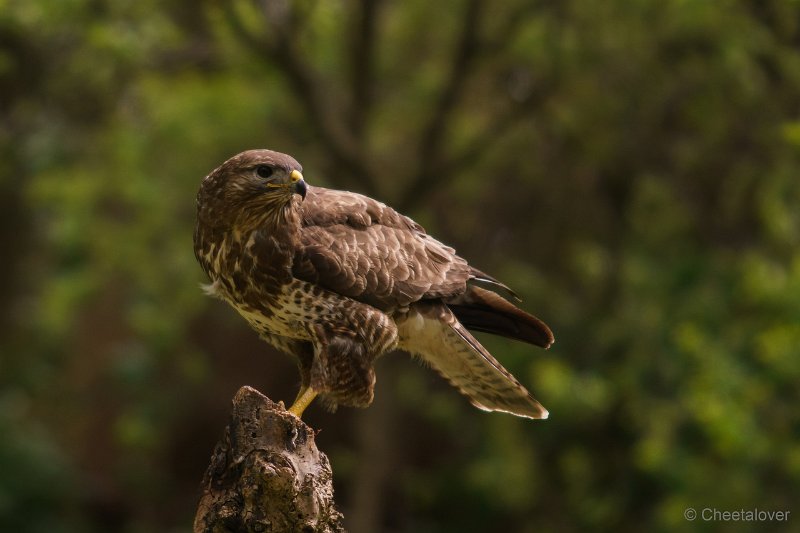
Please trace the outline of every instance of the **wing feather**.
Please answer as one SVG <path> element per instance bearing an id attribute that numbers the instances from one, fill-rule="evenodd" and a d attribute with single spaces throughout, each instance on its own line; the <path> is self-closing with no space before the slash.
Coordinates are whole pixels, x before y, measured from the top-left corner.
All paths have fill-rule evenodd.
<path id="1" fill-rule="evenodd" d="M 483 410 L 508 412 L 518 416 L 536 419 L 548 418 L 548 412 L 509 371 L 504 368 L 459 322 L 445 305 L 432 303 L 420 303 L 415 305 L 407 319 L 398 323 L 400 338 L 400 348 L 419 356 L 468 398 L 473 405 Z"/>
<path id="2" fill-rule="evenodd" d="M 293 275 L 300 279 L 318 284 L 328 289 L 382 309 L 402 307 L 421 299 L 445 297 L 463 293 L 473 271 L 464 259 L 458 256 L 453 249 L 430 237 L 420 225 L 384 204 L 358 194 L 310 186 L 305 200 L 302 204 L 302 226 L 299 238 L 300 246 L 294 258 Z"/>
<path id="3" fill-rule="evenodd" d="M 445 300 L 449 308 L 455 315 L 460 322 L 470 330 L 480 331 L 515 339 L 530 343 L 547 349 L 554 343 L 554 337 L 552 331 L 542 320 L 520 309 L 510 302 L 495 293 L 470 284 L 467 288 L 466 292 Z"/>

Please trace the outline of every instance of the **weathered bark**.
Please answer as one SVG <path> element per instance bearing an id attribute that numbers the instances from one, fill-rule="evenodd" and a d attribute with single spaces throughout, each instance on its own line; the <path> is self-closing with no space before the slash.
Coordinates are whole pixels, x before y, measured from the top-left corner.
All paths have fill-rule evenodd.
<path id="1" fill-rule="evenodd" d="M 203 480 L 203 492 L 194 523 L 194 533 L 249 532 L 316 532 L 335 533 L 344 531 L 341 525 L 342 515 L 336 510 L 333 499 L 332 472 L 327 457 L 317 449 L 314 440 L 314 431 L 299 419 L 251 387 L 244 386 L 234 396 L 231 420 L 215 449 Z"/>

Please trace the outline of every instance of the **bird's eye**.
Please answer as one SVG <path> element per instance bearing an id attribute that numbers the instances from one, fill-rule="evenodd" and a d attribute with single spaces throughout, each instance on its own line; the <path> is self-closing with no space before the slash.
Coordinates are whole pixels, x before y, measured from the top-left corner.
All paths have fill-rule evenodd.
<path id="1" fill-rule="evenodd" d="M 265 165 L 259 165 L 256 169 L 257 175 L 262 178 L 267 178 L 271 177 L 274 171 L 272 167 Z"/>

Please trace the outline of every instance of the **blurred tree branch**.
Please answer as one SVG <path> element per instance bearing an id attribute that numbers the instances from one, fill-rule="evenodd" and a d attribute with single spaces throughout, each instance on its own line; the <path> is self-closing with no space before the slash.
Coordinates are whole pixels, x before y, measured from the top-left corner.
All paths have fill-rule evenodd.
<path id="1" fill-rule="evenodd" d="M 298 40 L 309 21 L 316 3 L 309 5 L 299 2 L 254 2 L 264 17 L 268 32 L 249 29 L 235 1 L 222 3 L 226 18 L 236 37 L 252 51 L 276 67 L 286 80 L 305 115 L 332 161 L 366 194 L 380 195 L 380 181 L 384 176 L 374 167 L 367 134 L 367 126 L 375 103 L 374 84 L 374 67 L 380 0 L 359 0 L 352 8 L 348 44 L 345 50 L 349 67 L 348 85 L 349 105 L 342 105 L 334 91 L 319 91 L 325 84 L 319 74 L 304 58 L 298 47 Z M 409 165 L 414 171 L 402 188 L 397 206 L 402 211 L 413 210 L 422 200 L 431 183 L 444 187 L 474 158 L 475 154 L 500 138 L 524 117 L 533 98 L 529 98 L 524 106 L 514 105 L 490 118 L 490 124 L 460 151 L 448 156 L 443 145 L 451 116 L 468 88 L 470 78 L 477 69 L 483 57 L 502 53 L 515 39 L 540 4 L 523 3 L 512 9 L 492 35 L 486 35 L 481 23 L 485 13 L 485 0 L 467 0 L 456 29 L 453 49 L 447 64 L 451 65 L 425 123 L 421 126 L 415 161 Z"/>
<path id="2" fill-rule="evenodd" d="M 462 16 L 457 43 L 454 49 L 451 62 L 452 68 L 448 77 L 444 83 L 427 123 L 422 130 L 418 147 L 417 173 L 411 180 L 398 206 L 400 210 L 410 209 L 419 192 L 440 175 L 442 159 L 442 144 L 446 134 L 448 120 L 460 97 L 464 92 L 468 78 L 474 68 L 479 49 L 479 24 L 483 7 L 483 0 L 468 0 Z"/>
<path id="3" fill-rule="evenodd" d="M 380 0 L 360 0 L 354 19 L 351 44 L 351 79 L 350 126 L 354 137 L 363 147 L 368 141 L 365 137 L 365 124 L 371 112 L 373 101 L 374 60 L 376 43 L 376 27 Z"/>
<path id="4" fill-rule="evenodd" d="M 419 167 L 416 175 L 405 188 L 397 204 L 399 211 L 412 210 L 425 192 L 430 190 L 433 183 L 437 189 L 445 187 L 475 158 L 475 154 L 488 149 L 503 138 L 504 134 L 530 115 L 530 111 L 539 104 L 549 93 L 549 87 L 532 87 L 524 102 L 514 103 L 490 117 L 488 126 L 484 128 L 460 150 L 449 156 L 445 154 L 441 144 L 446 135 L 447 123 L 467 85 L 469 77 L 478 67 L 482 58 L 499 54 L 513 42 L 532 14 L 540 8 L 537 2 L 524 2 L 509 14 L 494 35 L 481 38 L 482 30 L 479 25 L 484 8 L 482 0 L 469 0 L 464 12 L 460 27 L 460 37 L 453 53 L 452 68 L 450 75 L 444 85 L 427 127 L 421 137 Z"/>
<path id="5" fill-rule="evenodd" d="M 233 2 L 222 2 L 224 13 L 236 36 L 254 52 L 265 57 L 277 67 L 284 76 L 300 104 L 312 128 L 335 162 L 368 194 L 375 194 L 377 190 L 367 154 L 361 150 L 353 135 L 336 111 L 343 108 L 330 91 L 322 95 L 318 89 L 324 85 L 314 70 L 303 58 L 297 48 L 298 27 L 303 25 L 303 13 L 294 10 L 292 18 L 277 9 L 270 9 L 271 3 L 264 3 L 264 15 L 272 33 L 272 39 L 261 33 L 255 34 L 247 28 Z"/>

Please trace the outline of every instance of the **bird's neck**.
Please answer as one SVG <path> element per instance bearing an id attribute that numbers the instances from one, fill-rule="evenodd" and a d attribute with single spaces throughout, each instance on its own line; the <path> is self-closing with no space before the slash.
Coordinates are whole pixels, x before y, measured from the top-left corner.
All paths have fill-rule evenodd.
<path id="1" fill-rule="evenodd" d="M 237 235 L 248 235 L 254 231 L 260 231 L 276 237 L 284 236 L 294 240 L 300 228 L 300 217 L 299 210 L 294 200 L 287 201 L 273 206 L 259 206 L 259 209 L 252 209 L 243 212 L 234 224 L 233 233 Z"/>
<path id="2" fill-rule="evenodd" d="M 233 227 L 229 235 L 230 241 L 237 244 L 240 249 L 245 250 L 249 242 L 254 242 L 264 239 L 269 239 L 273 244 L 269 249 L 281 250 L 280 256 L 286 253 L 293 255 L 293 251 L 296 247 L 299 237 L 301 218 L 297 206 L 290 202 L 272 209 L 264 209 L 258 216 L 246 220 L 242 220 Z"/>

